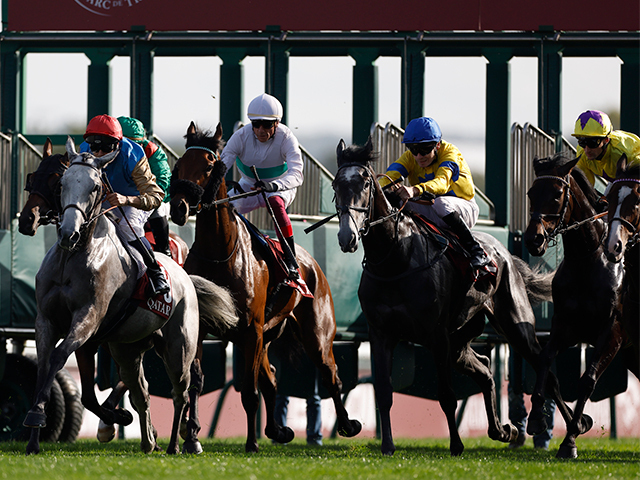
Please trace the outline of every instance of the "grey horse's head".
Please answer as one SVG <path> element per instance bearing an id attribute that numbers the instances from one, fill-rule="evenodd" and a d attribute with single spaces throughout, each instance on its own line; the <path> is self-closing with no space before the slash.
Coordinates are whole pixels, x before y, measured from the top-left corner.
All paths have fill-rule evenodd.
<path id="1" fill-rule="evenodd" d="M 73 138 L 68 137 L 66 148 L 70 161 L 69 167 L 61 179 L 61 220 L 58 232 L 58 244 L 61 248 L 69 250 L 76 248 L 81 238 L 83 229 L 87 227 L 89 221 L 99 208 L 102 197 L 102 168 L 114 159 L 120 151 L 116 150 L 101 157 L 97 157 L 88 152 L 77 153 Z"/>

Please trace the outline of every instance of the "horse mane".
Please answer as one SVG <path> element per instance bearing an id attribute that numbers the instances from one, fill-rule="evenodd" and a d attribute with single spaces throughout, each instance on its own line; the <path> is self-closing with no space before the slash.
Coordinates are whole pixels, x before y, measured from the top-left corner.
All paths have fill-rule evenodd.
<path id="1" fill-rule="evenodd" d="M 345 147 L 338 156 L 337 163 L 338 168 L 347 163 L 354 163 L 367 166 L 375 162 L 380 155 L 372 150 L 370 142 L 364 145 L 350 145 Z"/>
<path id="2" fill-rule="evenodd" d="M 535 157 L 533 160 L 533 165 L 536 176 L 551 175 L 555 175 L 555 170 L 564 166 L 568 163 L 573 160 L 573 159 L 566 156 L 564 152 L 558 152 L 551 156 L 542 158 Z"/>
<path id="3" fill-rule="evenodd" d="M 581 189 L 585 195 L 590 204 L 596 211 L 601 212 L 606 205 L 602 202 L 602 195 L 591 185 L 583 171 L 578 168 L 572 168 L 571 174 L 573 178 Z"/>
<path id="4" fill-rule="evenodd" d="M 182 137 L 186 139 L 186 148 L 193 146 L 198 146 L 207 148 L 215 152 L 221 151 L 225 144 L 224 140 L 215 138 L 214 133 L 210 130 L 202 130 L 195 124 L 196 133 L 190 134 L 188 133 Z"/>
<path id="5" fill-rule="evenodd" d="M 629 178 L 638 179 L 640 178 L 640 164 L 631 164 L 633 165 L 628 165 L 627 169 L 623 171 L 625 178 Z"/>

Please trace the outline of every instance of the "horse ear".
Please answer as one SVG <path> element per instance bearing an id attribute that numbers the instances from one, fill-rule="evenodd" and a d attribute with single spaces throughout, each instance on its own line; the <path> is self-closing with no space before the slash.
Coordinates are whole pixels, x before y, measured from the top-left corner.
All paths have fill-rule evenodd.
<path id="1" fill-rule="evenodd" d="M 216 127 L 215 133 L 214 135 L 214 139 L 219 141 L 222 137 L 223 133 L 221 122 L 219 122 Z"/>
<path id="2" fill-rule="evenodd" d="M 621 178 L 624 173 L 625 173 L 627 169 L 627 165 L 628 161 L 626 153 L 623 153 L 619 159 L 617 163 L 617 167 L 616 176 L 617 178 Z"/>
<path id="3" fill-rule="evenodd" d="M 187 135 L 193 135 L 196 133 L 197 129 L 195 124 L 192 120 L 187 130 Z"/>
<path id="4" fill-rule="evenodd" d="M 369 154 L 372 152 L 373 148 L 373 144 L 371 135 L 369 135 L 368 139 L 365 145 L 365 151 L 368 155 Z"/>
<path id="5" fill-rule="evenodd" d="M 76 151 L 76 148 L 75 143 L 71 136 L 68 136 L 65 146 L 66 152 L 68 153 L 69 157 L 73 157 L 78 155 Z"/>
<path id="6" fill-rule="evenodd" d="M 339 158 L 346 147 L 346 145 L 343 139 L 341 139 L 337 147 L 336 151 L 338 158 Z"/>
<path id="7" fill-rule="evenodd" d="M 119 154 L 120 150 L 121 149 L 117 148 L 115 150 L 101 157 L 97 157 L 95 158 L 95 162 L 98 167 L 98 168 L 102 168 L 108 164 Z"/>
<path id="8" fill-rule="evenodd" d="M 572 160 L 568 161 L 562 165 L 558 166 L 558 172 L 557 172 L 559 176 L 564 176 L 568 175 L 578 162 L 580 157 L 577 157 Z"/>
<path id="9" fill-rule="evenodd" d="M 43 147 L 43 159 L 50 157 L 52 154 L 52 143 L 49 137 L 47 137 Z"/>

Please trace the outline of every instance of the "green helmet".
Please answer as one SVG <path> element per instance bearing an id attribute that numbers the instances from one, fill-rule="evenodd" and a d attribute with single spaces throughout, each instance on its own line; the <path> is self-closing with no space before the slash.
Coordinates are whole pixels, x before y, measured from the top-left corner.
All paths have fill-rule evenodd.
<path id="1" fill-rule="evenodd" d="M 143 124 L 140 120 L 130 117 L 121 116 L 117 118 L 122 128 L 122 133 L 124 136 L 137 142 L 140 142 L 145 139 L 146 135 L 145 129 Z"/>

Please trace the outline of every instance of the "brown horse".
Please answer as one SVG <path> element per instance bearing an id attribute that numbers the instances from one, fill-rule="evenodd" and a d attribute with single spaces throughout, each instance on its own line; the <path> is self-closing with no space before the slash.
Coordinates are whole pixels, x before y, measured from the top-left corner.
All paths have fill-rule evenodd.
<path id="1" fill-rule="evenodd" d="M 571 160 L 558 153 L 552 157 L 534 160 L 535 179 L 528 193 L 531 206 L 531 218 L 524 236 L 524 242 L 530 255 L 541 256 L 555 236 L 562 235 L 564 258 L 557 270 L 553 282 L 554 312 L 549 340 L 541 352 L 536 384 L 532 396 L 532 408 L 526 430 L 530 435 L 539 434 L 547 428 L 542 409 L 544 403 L 543 386 L 553 360 L 558 353 L 580 342 L 586 342 L 596 347 L 592 358 L 579 383 L 579 392 L 573 420 L 567 423 L 567 433 L 557 453 L 558 458 L 577 458 L 576 436 L 590 430 L 593 420 L 583 413 L 586 402 L 593 392 L 598 379 L 613 359 L 623 343 L 624 337 L 620 321 L 623 272 L 621 265 L 607 261 L 602 243 L 608 228 L 601 214 L 604 207 L 600 197 L 581 171 L 575 168 L 578 158 Z"/>
<path id="2" fill-rule="evenodd" d="M 315 260 L 302 247 L 296 246 L 297 259 L 304 280 L 314 298 L 304 297 L 296 289 L 280 284 L 270 266 L 270 259 L 255 246 L 247 226 L 239 217 L 228 201 L 227 188 L 224 177 L 226 168 L 219 158 L 218 151 L 221 147 L 222 129 L 218 126 L 214 135 L 198 130 L 192 121 L 185 136 L 187 151 L 176 163 L 171 184 L 171 213 L 173 221 L 179 225 L 185 224 L 190 214 L 197 212 L 195 239 L 185 265 L 186 272 L 203 276 L 230 289 L 235 298 L 240 318 L 240 328 L 228 337 L 243 351 L 245 367 L 241 393 L 242 403 L 247 415 L 247 439 L 245 448 L 249 453 L 258 451 L 256 436 L 256 415 L 259 405 L 258 387 L 263 395 L 267 412 L 265 432 L 267 437 L 281 443 L 288 443 L 295 436 L 290 428 L 276 425 L 274 418 L 276 379 L 268 360 L 267 351 L 269 343 L 280 335 L 286 326 L 291 327 L 302 343 L 307 354 L 321 372 L 324 384 L 334 401 L 340 434 L 349 437 L 356 435 L 361 431 L 360 421 L 350 420 L 341 399 L 341 385 L 333 353 L 333 342 L 336 330 L 333 302 L 328 281 Z M 211 332 L 201 329 L 201 337 Z"/>
<path id="3" fill-rule="evenodd" d="M 627 158 L 624 154 L 619 161 L 617 167 L 616 179 L 611 183 L 607 190 L 609 231 L 605 244 L 607 251 L 607 258 L 615 264 L 624 260 L 625 277 L 623 287 L 622 323 L 633 344 L 633 354 L 637 366 L 640 347 L 640 245 L 639 241 L 640 227 L 640 165 L 628 165 Z M 624 350 L 620 353 L 627 354 L 628 350 Z"/>

